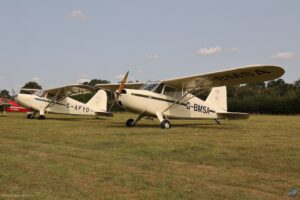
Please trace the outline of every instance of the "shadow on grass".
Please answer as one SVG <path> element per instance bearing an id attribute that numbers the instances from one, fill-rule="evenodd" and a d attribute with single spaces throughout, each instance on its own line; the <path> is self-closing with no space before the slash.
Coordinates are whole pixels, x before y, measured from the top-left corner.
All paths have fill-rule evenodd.
<path id="1" fill-rule="evenodd" d="M 175 124 L 177 123 L 172 123 L 172 125 L 171 129 L 174 128 L 196 128 L 213 129 L 229 129 L 232 127 L 228 124 L 223 124 L 219 125 L 211 123 L 201 123 L 197 124 L 193 123 L 181 123 Z M 136 125 L 133 127 L 129 127 L 132 128 L 160 128 L 160 123 L 146 124 L 141 123 Z M 105 127 L 110 128 L 128 128 L 128 129 L 130 128 L 126 127 L 125 123 L 117 122 L 111 122 L 111 124 L 110 125 L 106 125 Z"/>
<path id="2" fill-rule="evenodd" d="M 66 118 L 62 117 L 52 117 L 50 118 L 46 118 L 47 121 L 103 121 L 108 119 L 104 118 L 92 118 L 94 117 L 88 118 L 79 118 L 81 117 L 72 118 L 64 117 Z"/>

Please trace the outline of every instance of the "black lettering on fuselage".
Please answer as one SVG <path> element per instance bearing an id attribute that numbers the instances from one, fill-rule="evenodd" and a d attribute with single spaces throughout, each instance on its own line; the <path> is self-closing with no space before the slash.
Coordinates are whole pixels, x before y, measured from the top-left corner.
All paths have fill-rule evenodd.
<path id="1" fill-rule="evenodd" d="M 188 109 L 190 109 L 190 102 L 187 102 L 186 107 Z"/>
<path id="2" fill-rule="evenodd" d="M 204 105 L 193 104 L 193 107 L 190 102 L 187 102 L 186 107 L 189 111 L 192 107 L 193 109 L 193 111 L 197 112 L 206 113 L 204 114 L 209 114 L 209 107 L 203 106 Z"/>

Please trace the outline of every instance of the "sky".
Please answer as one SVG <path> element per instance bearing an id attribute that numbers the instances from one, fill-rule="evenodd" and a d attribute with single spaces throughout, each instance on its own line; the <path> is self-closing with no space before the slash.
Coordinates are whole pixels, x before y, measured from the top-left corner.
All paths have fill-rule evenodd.
<path id="1" fill-rule="evenodd" d="M 0 0 L 0 89 L 19 89 L 28 81 L 37 81 L 44 89 L 88 81 L 95 78 L 108 80 L 112 82 L 118 82 L 123 74 L 130 70 L 130 80 L 135 81 L 161 80 L 221 70 L 236 67 L 255 64 L 270 64 L 282 66 L 286 72 L 282 78 L 287 82 L 292 83 L 300 78 L 300 11 L 300 0 L 228 0 L 224 1 L 216 0 L 111 0 L 107 1 L 99 0 L 51 0 L 46 1 L 34 0 Z"/>

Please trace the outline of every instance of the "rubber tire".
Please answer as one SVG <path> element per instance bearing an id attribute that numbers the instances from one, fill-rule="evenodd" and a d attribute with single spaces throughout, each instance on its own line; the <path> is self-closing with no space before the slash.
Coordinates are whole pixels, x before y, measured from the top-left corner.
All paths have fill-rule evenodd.
<path id="1" fill-rule="evenodd" d="M 43 115 L 40 115 L 38 119 L 41 120 L 45 120 L 47 118 Z"/>
<path id="2" fill-rule="evenodd" d="M 133 126 L 134 120 L 135 119 L 128 119 L 126 122 L 126 126 L 129 127 L 133 127 L 134 125 Z"/>
<path id="3" fill-rule="evenodd" d="M 33 114 L 28 114 L 27 117 L 27 119 L 33 119 Z"/>
<path id="4" fill-rule="evenodd" d="M 161 128 L 163 129 L 167 129 L 171 128 L 171 124 L 169 120 L 163 120 L 161 123 Z"/>

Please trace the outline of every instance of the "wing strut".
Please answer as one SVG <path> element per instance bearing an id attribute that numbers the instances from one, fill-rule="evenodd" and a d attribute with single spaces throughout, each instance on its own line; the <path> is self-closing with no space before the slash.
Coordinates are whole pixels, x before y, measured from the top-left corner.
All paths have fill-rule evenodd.
<path id="1" fill-rule="evenodd" d="M 73 92 L 69 93 L 70 94 L 65 95 L 58 99 L 57 98 L 62 91 L 63 90 L 59 90 L 51 100 L 49 103 L 44 109 L 45 110 L 48 108 L 53 106 L 58 102 L 64 99 L 73 94 Z"/>
<path id="2" fill-rule="evenodd" d="M 189 94 L 190 94 L 194 91 L 201 85 L 203 84 L 201 83 L 203 83 L 207 80 L 203 80 L 200 82 L 194 87 L 188 91 L 182 96 L 176 100 L 173 104 L 166 108 L 162 113 L 162 114 L 174 107 L 180 104 L 178 104 L 178 103 Z M 191 99 L 192 98 L 196 97 L 193 94 L 193 96 L 187 99 L 180 103 L 183 103 Z M 201 90 L 205 90 L 206 88 L 204 87 L 202 88 L 201 89 Z M 203 91 L 199 92 L 199 94 L 203 93 L 201 92 Z"/>

